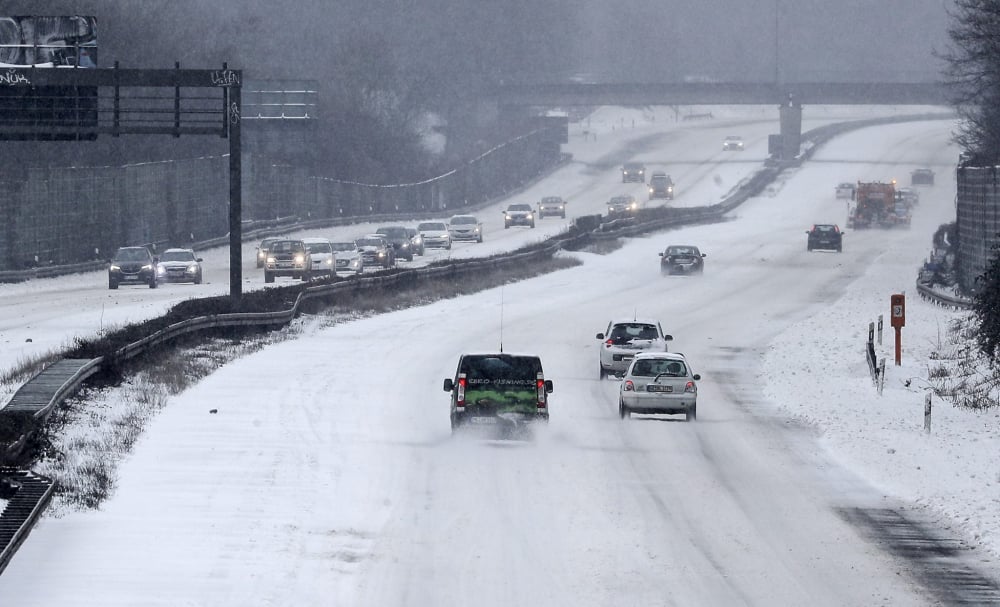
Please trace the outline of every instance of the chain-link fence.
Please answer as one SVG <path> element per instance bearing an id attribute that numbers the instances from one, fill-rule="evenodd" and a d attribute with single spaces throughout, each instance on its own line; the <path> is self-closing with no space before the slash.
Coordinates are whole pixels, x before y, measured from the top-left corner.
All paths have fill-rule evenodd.
<path id="1" fill-rule="evenodd" d="M 229 157 L 220 156 L 109 167 L 31 169 L 21 178 L 0 178 L 0 222 L 0 270 L 18 270 L 110 258 L 118 246 L 145 245 L 160 249 L 224 236 L 228 230 Z M 559 146 L 550 128 L 541 128 L 497 146 L 444 175 L 416 183 L 385 185 L 366 184 L 313 176 L 300 167 L 273 165 L 258 156 L 243 159 L 243 219 L 252 223 L 294 218 L 301 220 L 334 219 L 398 213 L 428 214 L 447 213 L 500 196 L 541 175 L 561 160 Z"/>

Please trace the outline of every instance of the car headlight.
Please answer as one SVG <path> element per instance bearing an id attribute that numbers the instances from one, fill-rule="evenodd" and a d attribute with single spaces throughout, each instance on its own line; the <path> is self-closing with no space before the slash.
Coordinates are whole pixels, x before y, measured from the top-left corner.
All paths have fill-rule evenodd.
<path id="1" fill-rule="evenodd" d="M 508 213 L 506 216 L 505 214 L 505 219 L 507 220 L 511 220 L 512 218 Z"/>
<path id="2" fill-rule="evenodd" d="M 297 264 L 304 264 L 305 262 L 305 257 L 300 254 L 296 254 L 294 258 L 294 262 Z"/>
<path id="3" fill-rule="evenodd" d="M 112 264 L 109 268 L 110 271 L 117 272 L 121 270 L 120 266 L 115 264 Z"/>
<path id="4" fill-rule="evenodd" d="M 385 252 L 383 251 L 378 251 L 377 253 L 377 257 L 381 257 L 380 258 L 385 256 Z"/>
<path id="5" fill-rule="evenodd" d="M 401 247 L 401 248 L 406 249 L 408 249 L 410 245 L 407 243 L 403 243 Z"/>
<path id="6" fill-rule="evenodd" d="M 152 268 L 153 267 L 149 264 L 144 264 L 141 269 L 144 270 L 151 270 Z"/>
<path id="7" fill-rule="evenodd" d="M 527 214 L 528 219 L 533 219 L 533 212 Z"/>
<path id="8" fill-rule="evenodd" d="M 196 273 L 199 267 L 195 264 L 191 264 L 187 267 L 186 271 L 189 273 Z"/>
<path id="9" fill-rule="evenodd" d="M 479 226 L 478 228 L 477 226 L 474 230 L 474 232 L 478 233 L 480 230 Z"/>
<path id="10" fill-rule="evenodd" d="M 257 257 L 262 259 L 266 257 L 264 251 L 258 251 Z"/>
<path id="11" fill-rule="evenodd" d="M 275 263 L 276 259 L 272 256 L 268 256 L 266 260 L 267 263 L 271 263 L 271 264 Z"/>
<path id="12" fill-rule="evenodd" d="M 326 260 L 326 264 L 328 265 L 332 265 L 334 263 L 334 259 L 332 258 L 327 258 Z"/>

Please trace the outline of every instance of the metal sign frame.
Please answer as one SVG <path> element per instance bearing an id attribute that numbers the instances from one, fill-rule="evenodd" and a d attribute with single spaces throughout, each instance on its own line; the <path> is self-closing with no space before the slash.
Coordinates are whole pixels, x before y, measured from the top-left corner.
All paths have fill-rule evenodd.
<path id="1" fill-rule="evenodd" d="M 225 63 L 221 69 L 145 69 L 120 69 L 116 61 L 115 68 L 69 68 L 33 67 L 0 69 L 0 139 L 35 140 L 93 140 L 100 134 L 116 136 L 132 134 L 153 135 L 215 135 L 229 140 L 230 170 L 229 231 L 230 249 L 230 296 L 235 310 L 241 296 L 242 280 L 242 225 L 241 108 L 242 70 L 230 70 Z"/>

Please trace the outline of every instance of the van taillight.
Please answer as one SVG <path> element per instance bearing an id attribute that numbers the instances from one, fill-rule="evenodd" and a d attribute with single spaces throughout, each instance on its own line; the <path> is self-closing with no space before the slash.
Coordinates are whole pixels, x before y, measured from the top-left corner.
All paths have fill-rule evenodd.
<path id="1" fill-rule="evenodd" d="M 605 342 L 606 347 L 611 347 L 613 344 L 613 342 L 611 338 L 608 338 Z"/>
<path id="2" fill-rule="evenodd" d="M 546 408 L 546 392 L 544 380 L 540 378 L 536 380 L 537 398 L 537 408 Z"/>
<path id="3" fill-rule="evenodd" d="M 458 381 L 457 391 L 456 398 L 456 406 L 463 407 L 465 403 L 465 392 L 467 381 L 465 377 L 460 377 Z"/>
<path id="4" fill-rule="evenodd" d="M 692 381 L 688 381 L 685 386 L 685 393 L 696 393 L 697 389 L 695 383 Z"/>

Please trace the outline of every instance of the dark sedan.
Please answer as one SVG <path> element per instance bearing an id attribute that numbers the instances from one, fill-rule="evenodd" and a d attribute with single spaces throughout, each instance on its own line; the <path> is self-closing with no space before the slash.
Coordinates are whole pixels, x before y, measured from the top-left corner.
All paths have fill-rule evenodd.
<path id="1" fill-rule="evenodd" d="M 834 250 L 838 252 L 842 251 L 842 240 L 843 234 L 837 225 L 833 224 L 814 224 L 811 229 L 806 232 L 808 236 L 807 241 L 807 250 L 812 251 L 816 249 Z"/>
<path id="2" fill-rule="evenodd" d="M 660 265 L 662 275 L 676 275 L 701 274 L 704 270 L 704 259 L 707 254 L 700 252 L 697 246 L 683 245 L 671 245 L 666 248 L 664 252 L 660 253 L 661 260 Z"/>

